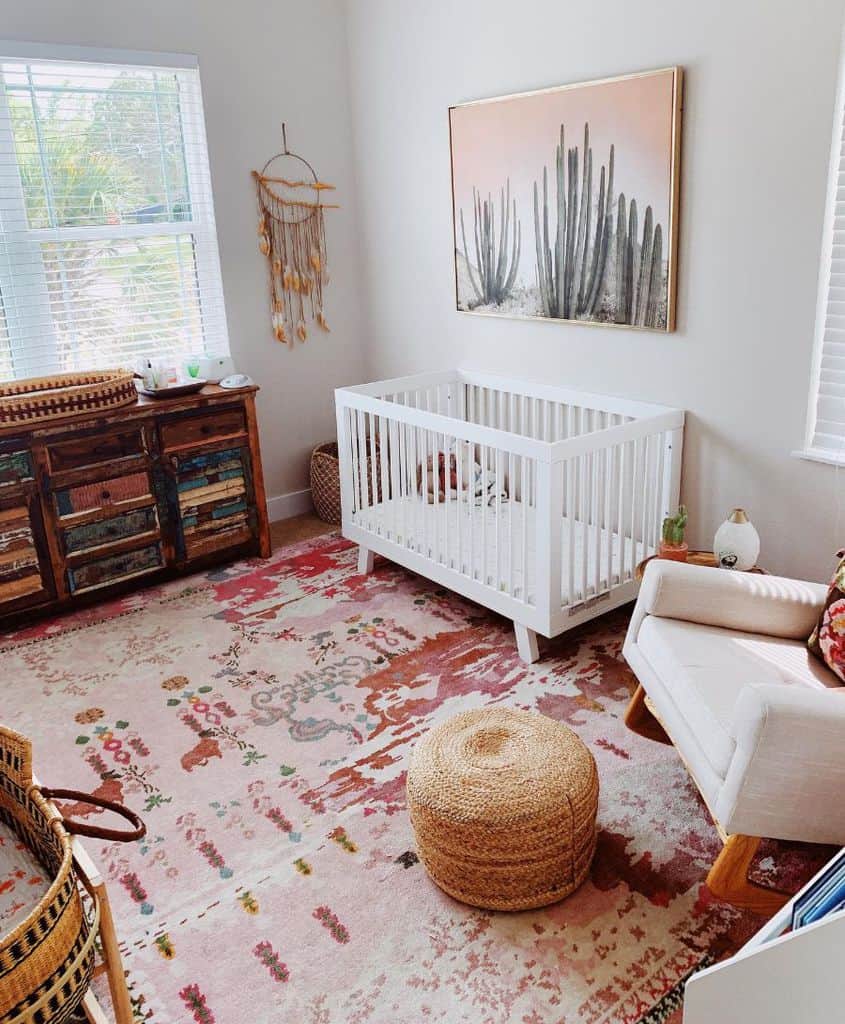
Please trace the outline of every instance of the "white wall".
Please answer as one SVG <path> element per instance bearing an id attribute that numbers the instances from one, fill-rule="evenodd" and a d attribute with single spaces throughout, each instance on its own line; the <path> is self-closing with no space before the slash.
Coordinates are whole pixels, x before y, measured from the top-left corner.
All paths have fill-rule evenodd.
<path id="1" fill-rule="evenodd" d="M 253 376 L 262 387 L 258 402 L 263 461 L 269 497 L 307 487 L 308 456 L 315 443 L 335 436 L 332 388 L 362 379 L 357 239 L 347 96 L 347 52 L 343 11 L 339 0 L 274 0 L 147 0 L 131 3 L 127 0 L 31 0 L 18 4 L 3 0 L 0 38 L 78 45 L 192 53 L 199 57 L 227 314 L 232 351 L 238 369 Z M 257 249 L 255 189 L 249 173 L 280 149 L 280 121 L 287 121 L 289 147 L 307 156 L 324 179 L 337 185 L 341 210 L 327 214 L 327 239 L 332 281 L 326 293 L 326 315 L 333 332 L 326 336 L 316 327 L 305 344 L 291 351 L 273 340 L 269 323 L 266 262 Z"/>
<path id="2" fill-rule="evenodd" d="M 461 363 L 684 407 L 689 410 L 683 492 L 692 514 L 691 542 L 709 547 L 715 528 L 734 504 L 747 507 L 764 540 L 761 561 L 776 571 L 822 578 L 830 571 L 833 553 L 845 540 L 845 482 L 832 467 L 790 458 L 802 442 L 811 356 L 818 264 L 842 14 L 841 0 L 602 0 L 593 4 L 550 0 L 347 0 L 356 165 L 368 301 L 368 376 L 378 377 Z M 674 64 L 686 67 L 677 333 L 668 336 L 571 325 L 480 318 L 455 312 L 447 108 L 457 102 Z"/>

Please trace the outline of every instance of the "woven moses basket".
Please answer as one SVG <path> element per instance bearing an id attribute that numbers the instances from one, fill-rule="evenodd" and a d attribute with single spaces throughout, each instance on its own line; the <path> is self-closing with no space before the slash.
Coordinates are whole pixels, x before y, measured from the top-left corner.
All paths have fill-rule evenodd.
<path id="1" fill-rule="evenodd" d="M 73 859 L 71 831 L 86 835 L 131 841 L 145 834 L 143 823 L 126 808 L 73 791 L 41 789 L 33 783 L 31 745 L 28 739 L 8 728 L 0 727 L 0 819 L 37 858 L 52 880 L 48 890 L 23 921 L 7 934 L 0 936 L 0 1024 L 63 1024 L 71 1018 L 88 989 L 94 967 L 94 945 L 100 923 L 100 906 L 95 894 L 91 892 L 90 913 L 83 906 Z M 47 796 L 77 799 L 113 810 L 131 821 L 135 829 L 125 833 L 65 821 Z"/>
<path id="2" fill-rule="evenodd" d="M 50 377 L 32 378 L 0 384 L 0 426 L 37 424 L 87 412 L 103 412 L 130 404 L 138 400 L 133 373 L 117 370 L 107 370 L 98 372 L 57 374 Z"/>
<path id="3" fill-rule="evenodd" d="M 415 746 L 407 781 L 408 805 L 421 861 L 436 884 L 455 899 L 482 908 L 511 911 L 543 907 L 572 893 L 586 877 L 595 851 L 599 783 L 594 757 L 576 735 L 566 727 L 542 715 L 501 707 L 464 712 L 430 731 Z"/>

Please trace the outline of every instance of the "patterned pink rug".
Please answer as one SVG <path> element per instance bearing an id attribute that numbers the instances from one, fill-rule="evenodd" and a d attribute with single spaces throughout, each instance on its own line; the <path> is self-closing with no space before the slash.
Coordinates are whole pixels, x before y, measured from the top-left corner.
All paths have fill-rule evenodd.
<path id="1" fill-rule="evenodd" d="M 634 680 L 619 657 L 626 617 L 616 613 L 553 643 L 542 661 L 528 668 L 516 658 L 510 624 L 384 561 L 371 578 L 355 575 L 356 549 L 334 535 L 279 552 L 269 562 L 247 562 L 145 592 L 3 638 L 3 721 L 34 738 L 36 767 L 43 781 L 123 799 L 147 818 L 148 837 L 136 846 L 93 848 L 108 878 L 139 1020 L 209 1024 L 385 1024 L 399 1022 L 558 1024 L 676 1020 L 680 982 L 691 970 L 742 942 L 761 922 L 711 900 L 702 880 L 720 844 L 674 751 L 626 732 L 621 718 Z M 404 771 L 411 744 L 432 724 L 458 711 L 491 703 L 534 709 L 572 726 L 596 755 L 601 779 L 598 850 L 590 880 L 572 897 L 546 910 L 508 915 L 468 909 L 436 890 L 417 861 L 404 803 Z M 826 851 L 771 850 L 757 871 L 786 871 L 797 886 Z M 5 904 L 26 898 L 27 877 L 0 878 Z"/>

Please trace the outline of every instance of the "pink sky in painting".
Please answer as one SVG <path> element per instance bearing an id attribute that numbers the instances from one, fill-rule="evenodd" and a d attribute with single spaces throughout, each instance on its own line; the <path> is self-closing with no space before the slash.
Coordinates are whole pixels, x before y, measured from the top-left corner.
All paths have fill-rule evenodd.
<path id="1" fill-rule="evenodd" d="M 468 242 L 472 247 L 472 188 L 497 195 L 509 176 L 524 237 L 519 278 L 533 279 L 534 246 L 533 215 L 533 181 L 541 182 L 544 164 L 549 169 L 552 196 L 554 192 L 554 158 L 561 123 L 566 127 L 566 147 L 579 146 L 579 161 L 583 160 L 584 122 L 589 122 L 593 161 L 593 194 L 597 197 L 600 167 L 608 161 L 610 143 L 615 144 L 614 203 L 620 192 L 637 200 L 641 224 L 646 206 L 651 204 L 656 222 L 662 223 L 665 239 L 669 228 L 673 72 L 669 70 L 650 75 L 452 108 L 451 113 L 452 149 L 458 248 L 462 247 L 458 214 L 463 208 Z"/>

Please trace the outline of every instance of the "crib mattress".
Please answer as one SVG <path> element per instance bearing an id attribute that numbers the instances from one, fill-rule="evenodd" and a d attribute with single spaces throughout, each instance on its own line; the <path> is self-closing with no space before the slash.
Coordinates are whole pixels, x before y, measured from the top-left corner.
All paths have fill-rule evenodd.
<path id="1" fill-rule="evenodd" d="M 417 496 L 403 496 L 389 499 L 353 514 L 353 522 L 364 529 L 472 579 L 480 581 L 529 604 L 536 601 L 536 509 L 517 500 L 486 507 L 458 500 L 432 504 Z M 581 523 L 562 516 L 560 520 L 562 561 L 561 606 L 577 604 L 606 592 L 630 578 L 638 561 L 654 553 L 653 549 L 635 541 L 629 536 L 591 526 L 584 532 Z"/>

